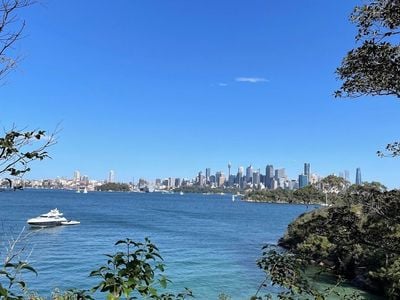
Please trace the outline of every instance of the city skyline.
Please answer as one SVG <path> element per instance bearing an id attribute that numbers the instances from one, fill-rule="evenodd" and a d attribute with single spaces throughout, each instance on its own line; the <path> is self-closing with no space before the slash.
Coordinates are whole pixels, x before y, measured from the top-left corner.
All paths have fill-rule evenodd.
<path id="1" fill-rule="evenodd" d="M 362 97 L 357 100 L 343 99 L 335 100 L 333 94 L 340 84 L 334 72 L 344 56 L 354 45 L 355 27 L 346 19 L 358 1 L 338 1 L 318 3 L 314 1 L 290 2 L 207 1 L 197 2 L 178 0 L 173 4 L 161 1 L 149 2 L 124 1 L 121 7 L 76 0 L 72 2 L 54 2 L 30 7 L 23 16 L 27 20 L 24 35 L 15 51 L 25 57 L 17 71 L 10 74 L 0 92 L 3 113 L 0 117 L 0 125 L 9 129 L 14 123 L 20 128 L 40 128 L 51 132 L 61 121 L 58 144 L 48 150 L 52 159 L 33 164 L 29 178 L 63 177 L 76 168 L 97 178 L 104 178 L 110 169 L 116 170 L 119 180 L 128 181 L 133 177 L 153 178 L 171 175 L 188 177 L 205 166 L 218 170 L 231 161 L 233 170 L 240 166 L 263 166 L 268 160 L 285 167 L 291 178 L 302 172 L 301 161 L 311 161 L 323 175 L 347 169 L 352 171 L 362 165 L 364 181 L 379 180 L 391 188 L 399 187 L 400 159 L 380 158 L 375 153 L 397 138 L 400 126 L 392 120 L 397 119 L 400 106 L 395 97 Z M 112 26 L 103 27 L 106 18 Z M 104 35 L 110 39 L 104 44 Z"/>
<path id="2" fill-rule="evenodd" d="M 152 178 L 147 178 L 143 176 L 133 176 L 128 180 L 116 180 L 117 174 L 115 170 L 109 170 L 104 178 L 98 178 L 87 175 L 90 173 L 83 173 L 79 170 L 74 170 L 72 178 L 67 175 L 51 178 L 24 178 L 28 180 L 53 180 L 58 178 L 63 179 L 71 179 L 76 182 L 93 180 L 99 182 L 115 183 L 116 182 L 137 184 L 141 179 L 154 185 L 157 181 L 178 179 L 194 182 L 198 182 L 204 180 L 204 184 L 209 183 L 211 177 L 217 178 L 221 176 L 223 177 L 222 183 L 228 186 L 233 186 L 233 181 L 240 186 L 244 183 L 250 183 L 258 185 L 261 183 L 266 188 L 273 188 L 272 182 L 268 182 L 268 178 L 284 178 L 290 181 L 297 181 L 298 185 L 296 188 L 301 188 L 309 184 L 318 181 L 323 178 L 330 175 L 338 176 L 343 178 L 352 184 L 361 184 L 368 181 L 361 180 L 361 168 L 357 167 L 354 172 L 354 178 L 350 178 L 350 171 L 345 169 L 338 173 L 332 172 L 323 176 L 317 172 L 312 171 L 311 164 L 307 162 L 303 164 L 303 171 L 294 176 L 288 175 L 285 166 L 274 168 L 274 165 L 270 164 L 266 165 L 263 172 L 261 168 L 254 169 L 251 164 L 246 167 L 240 165 L 237 169 L 237 172 L 231 172 L 232 163 L 228 162 L 227 173 L 222 169 L 214 169 L 207 167 L 190 176 L 156 176 Z M 214 182 L 219 187 L 218 180 Z M 283 186 L 277 186 L 283 188 Z"/>

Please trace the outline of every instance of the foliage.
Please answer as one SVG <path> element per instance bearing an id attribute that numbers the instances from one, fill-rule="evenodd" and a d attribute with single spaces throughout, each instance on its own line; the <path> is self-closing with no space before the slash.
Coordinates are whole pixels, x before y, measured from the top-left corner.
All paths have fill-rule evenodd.
<path id="1" fill-rule="evenodd" d="M 24 243 L 28 235 L 28 234 L 24 235 L 24 229 L 15 237 L 8 237 L 7 243 L 3 244 L 4 241 L 2 239 L 2 246 L 5 246 L 5 251 L 2 255 L 2 261 L 0 269 L 0 299 L 24 299 L 24 295 L 27 290 L 26 284 L 22 278 L 22 274 L 26 272 L 32 272 L 37 275 L 36 271 L 27 263 L 26 259 L 21 258 L 26 246 Z"/>
<path id="2" fill-rule="evenodd" d="M 333 175 L 329 175 L 321 180 L 320 184 L 324 193 L 337 193 L 345 191 L 346 189 L 350 184 L 349 182 L 344 179 L 344 178 Z"/>
<path id="3" fill-rule="evenodd" d="M 5 131 L 4 136 L 0 138 L 0 174 L 4 174 L 12 176 L 18 176 L 22 175 L 30 170 L 29 163 L 35 160 L 42 160 L 48 157 L 47 148 L 55 143 L 55 134 L 48 135 L 42 130 L 33 130 L 31 131 L 21 130 L 14 127 L 9 130 Z M 25 22 L 19 20 L 17 13 L 23 8 L 27 7 L 35 2 L 32 0 L 4 0 L 0 2 L 0 80 L 4 79 L 4 76 L 8 74 L 11 70 L 15 68 L 18 58 L 10 54 L 12 48 L 20 37 L 25 26 Z"/>
<path id="4" fill-rule="evenodd" d="M 125 192 L 130 191 L 130 188 L 128 184 L 122 183 L 106 183 L 98 187 L 96 187 L 96 190 L 101 191 L 118 191 Z"/>
<path id="5" fill-rule="evenodd" d="M 279 188 L 280 189 L 270 190 L 254 190 L 246 193 L 244 197 L 245 200 L 258 201 L 264 202 L 281 203 L 293 203 L 294 201 L 293 192 L 294 191 L 281 189 Z"/>
<path id="6" fill-rule="evenodd" d="M 350 19 L 358 28 L 357 41 L 362 42 L 360 46 L 350 51 L 344 59 L 341 66 L 337 70 L 340 79 L 344 81 L 340 90 L 336 92 L 336 96 L 346 96 L 355 97 L 365 95 L 394 95 L 400 98 L 400 46 L 396 37 L 400 32 L 400 0 L 370 0 L 367 4 L 355 7 Z"/>
<path id="7" fill-rule="evenodd" d="M 318 189 L 313 185 L 308 185 L 304 187 L 293 192 L 293 196 L 296 200 L 295 202 L 308 204 L 315 203 L 324 203 L 325 201 L 325 195 Z"/>
<path id="8" fill-rule="evenodd" d="M 289 225 L 287 233 L 280 241 L 280 245 L 309 260 L 316 264 L 320 264 L 337 273 L 357 282 L 365 288 L 381 293 L 385 293 L 388 299 L 397 299 L 400 289 L 399 275 L 400 245 L 400 191 L 385 191 L 382 185 L 376 183 L 360 186 L 351 186 L 345 194 L 340 195 L 342 204 L 327 208 L 323 208 L 302 215 Z"/>
<path id="9" fill-rule="evenodd" d="M 9 72 L 15 68 L 19 58 L 15 56 L 11 56 L 10 51 L 15 43 L 21 36 L 25 26 L 25 22 L 18 20 L 17 13 L 20 9 L 30 5 L 34 2 L 30 0 L 3 0 L 0 4 L 0 80 L 4 78 Z"/>
<path id="10" fill-rule="evenodd" d="M 382 157 L 389 156 L 393 157 L 400 156 L 400 142 L 394 142 L 392 143 L 387 145 L 385 149 L 386 151 L 387 152 L 381 151 L 377 151 L 378 156 Z"/>
<path id="11" fill-rule="evenodd" d="M 0 137 L 0 174 L 4 173 L 13 176 L 17 176 L 22 175 L 31 169 L 27 166 L 33 161 L 38 160 L 42 160 L 48 157 L 47 148 L 51 146 L 56 142 L 54 135 L 46 136 L 45 131 L 40 130 L 26 131 L 24 132 L 14 128 L 5 133 L 4 137 Z"/>
<path id="12" fill-rule="evenodd" d="M 222 187 L 218 188 L 214 188 L 206 186 L 198 186 L 195 185 L 191 186 L 183 186 L 179 188 L 175 188 L 173 192 L 181 192 L 181 191 L 185 193 L 230 193 L 235 194 L 239 192 L 240 192 L 240 190 L 236 188 L 228 188 Z"/>
<path id="13" fill-rule="evenodd" d="M 309 185 L 305 187 L 294 191 L 290 190 L 279 189 L 271 190 L 263 190 L 251 191 L 247 193 L 244 198 L 245 199 L 258 202 L 285 203 L 290 203 L 313 204 L 318 204 L 325 203 L 325 195 L 318 189 L 314 185 Z"/>
<path id="14" fill-rule="evenodd" d="M 24 292 L 26 288 L 26 283 L 18 277 L 23 270 L 27 270 L 36 273 L 36 272 L 28 263 L 21 261 L 16 262 L 18 263 L 9 262 L 5 263 L 0 271 L 0 277 L 6 278 L 8 282 L 8 286 L 3 286 L 0 282 L 0 298 L 2 299 L 17 300 L 24 299 L 23 294 L 21 295 L 15 291 L 14 286 L 16 285 Z"/>
<path id="15" fill-rule="evenodd" d="M 317 300 L 324 299 L 322 295 L 310 285 L 308 281 L 305 279 L 304 272 L 306 265 L 303 260 L 297 258 L 293 255 L 289 253 L 283 254 L 274 249 L 271 250 L 269 246 L 265 246 L 262 258 L 258 260 L 257 265 L 266 273 L 266 278 L 260 286 L 252 300 L 262 299 L 259 295 L 262 288 L 268 287 L 266 283 L 270 281 L 272 286 L 276 285 L 285 289 L 278 296 L 279 299 L 298 299 L 300 295 L 305 296 L 313 296 L 313 298 Z"/>
<path id="16" fill-rule="evenodd" d="M 355 7 L 350 19 L 358 28 L 358 33 L 355 40 L 362 44 L 348 52 L 341 65 L 336 71 L 343 83 L 340 89 L 334 93 L 336 97 L 357 97 L 367 95 L 392 95 L 400 98 L 400 45 L 399 41 L 400 29 L 400 0 L 369 0 L 367 4 Z M 385 151 L 378 151 L 377 154 L 382 157 L 389 156 L 395 157 L 400 155 L 400 142 L 395 142 L 387 145 Z"/>
<path id="17" fill-rule="evenodd" d="M 184 299 L 192 296 L 191 290 L 187 290 L 177 295 L 168 293 L 159 295 L 156 288 L 156 284 L 165 289 L 169 280 L 162 274 L 164 271 L 164 264 L 157 248 L 147 237 L 144 243 L 136 242 L 129 239 L 117 241 L 115 245 L 124 245 L 126 248 L 126 252 L 118 252 L 113 255 L 107 255 L 108 258 L 107 265 L 101 267 L 97 270 L 91 272 L 90 276 L 102 278 L 100 283 L 91 290 L 98 291 L 107 293 L 107 299 L 111 300 L 115 299 L 119 299 L 123 296 L 127 299 L 134 299 L 138 295 L 155 299 L 169 300 L 170 299 Z"/>
<path id="18" fill-rule="evenodd" d="M 318 279 L 322 272 L 317 272 L 311 277 L 306 272 L 310 264 L 310 260 L 303 256 L 289 252 L 285 252 L 275 246 L 268 245 L 263 247 L 263 254 L 256 264 L 264 271 L 266 278 L 261 284 L 255 295 L 250 300 L 259 300 L 264 299 L 269 300 L 278 298 L 284 300 L 306 299 L 321 300 L 329 299 L 332 294 L 342 299 L 353 300 L 360 300 L 361 296 L 356 292 L 349 294 L 343 294 L 339 288 L 343 281 L 341 277 L 337 278 L 336 284 L 323 290 L 317 289 L 313 284 L 313 279 Z M 275 298 L 270 292 L 260 296 L 262 289 L 268 288 L 268 281 L 271 286 L 278 286 L 280 290 Z"/>

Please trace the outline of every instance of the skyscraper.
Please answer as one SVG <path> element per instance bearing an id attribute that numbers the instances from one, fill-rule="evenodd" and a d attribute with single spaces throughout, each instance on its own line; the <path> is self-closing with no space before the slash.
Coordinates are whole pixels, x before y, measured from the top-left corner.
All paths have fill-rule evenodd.
<path id="1" fill-rule="evenodd" d="M 74 181 L 76 182 L 80 181 L 80 176 L 81 178 L 80 171 L 76 170 L 74 173 Z"/>
<path id="2" fill-rule="evenodd" d="M 109 172 L 108 181 L 110 183 L 114 183 L 115 181 L 115 174 L 114 170 L 110 170 Z"/>
<path id="3" fill-rule="evenodd" d="M 274 176 L 274 169 L 272 165 L 267 165 L 266 167 L 265 182 L 265 186 L 270 189 L 272 189 L 272 180 Z"/>
<path id="4" fill-rule="evenodd" d="M 175 188 L 175 178 L 169 177 L 168 180 L 168 188 L 172 189 Z"/>
<path id="5" fill-rule="evenodd" d="M 231 186 L 231 179 L 230 181 L 231 175 L 231 162 L 229 162 L 228 165 L 228 177 L 227 186 Z"/>
<path id="6" fill-rule="evenodd" d="M 206 175 L 205 173 L 206 179 L 206 184 L 210 184 L 211 169 L 210 168 L 206 168 Z"/>
<path id="7" fill-rule="evenodd" d="M 197 182 L 199 186 L 203 186 L 203 176 L 201 170 L 198 174 Z"/>
<path id="8" fill-rule="evenodd" d="M 250 166 L 246 168 L 246 183 L 252 183 L 253 177 L 253 169 L 251 164 Z"/>
<path id="9" fill-rule="evenodd" d="M 254 171 L 253 174 L 253 179 L 252 181 L 254 186 L 258 186 L 260 183 L 260 172 L 258 171 Z"/>
<path id="10" fill-rule="evenodd" d="M 239 167 L 238 169 L 237 178 L 237 182 L 239 186 L 239 188 L 243 188 L 243 167 Z"/>
<path id="11" fill-rule="evenodd" d="M 281 178 L 286 178 L 286 175 L 285 168 L 280 168 L 282 169 L 276 169 L 275 172 L 275 179 L 278 180 Z"/>
<path id="12" fill-rule="evenodd" d="M 226 179 L 224 173 L 220 171 L 218 172 L 216 172 L 216 182 L 218 187 L 222 187 L 224 184 Z"/>
<path id="13" fill-rule="evenodd" d="M 311 177 L 310 168 L 310 163 L 304 163 L 304 175 L 307 176 L 308 180 L 309 182 L 310 180 L 310 175 Z"/>
<path id="14" fill-rule="evenodd" d="M 230 187 L 234 186 L 236 177 L 235 175 L 230 175 L 228 178 L 228 186 Z"/>
<path id="15" fill-rule="evenodd" d="M 302 174 L 300 176 L 299 174 L 298 180 L 299 184 L 299 188 L 302 188 L 308 185 L 309 182 L 308 179 L 307 175 L 303 174 L 305 175 Z"/>
<path id="16" fill-rule="evenodd" d="M 361 170 L 362 169 L 358 168 L 356 170 L 356 183 L 357 185 L 361 185 L 362 184 L 361 171 Z"/>
<path id="17" fill-rule="evenodd" d="M 181 179 L 179 178 L 175 178 L 175 187 L 179 188 L 180 186 L 181 188 Z"/>

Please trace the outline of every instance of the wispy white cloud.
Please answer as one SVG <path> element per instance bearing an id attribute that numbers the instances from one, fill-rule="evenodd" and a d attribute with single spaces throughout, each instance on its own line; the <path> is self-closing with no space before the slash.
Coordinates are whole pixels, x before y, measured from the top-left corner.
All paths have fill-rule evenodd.
<path id="1" fill-rule="evenodd" d="M 268 82 L 268 79 L 259 77 L 238 77 L 234 79 L 236 80 L 234 81 L 239 82 L 255 83 Z"/>
<path id="2" fill-rule="evenodd" d="M 222 83 L 218 83 L 218 86 L 224 87 L 229 85 L 226 83 L 220 82 Z"/>

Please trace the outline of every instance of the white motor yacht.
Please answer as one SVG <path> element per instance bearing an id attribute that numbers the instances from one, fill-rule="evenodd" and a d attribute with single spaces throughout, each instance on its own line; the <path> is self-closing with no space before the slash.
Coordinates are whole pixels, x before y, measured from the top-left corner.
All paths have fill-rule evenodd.
<path id="1" fill-rule="evenodd" d="M 45 227 L 62 225 L 63 222 L 67 222 L 68 221 L 63 215 L 57 208 L 55 208 L 46 213 L 34 218 L 28 219 L 27 222 L 30 225 L 36 227 Z"/>

